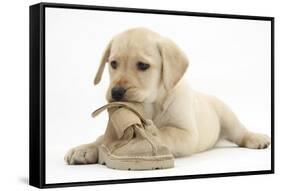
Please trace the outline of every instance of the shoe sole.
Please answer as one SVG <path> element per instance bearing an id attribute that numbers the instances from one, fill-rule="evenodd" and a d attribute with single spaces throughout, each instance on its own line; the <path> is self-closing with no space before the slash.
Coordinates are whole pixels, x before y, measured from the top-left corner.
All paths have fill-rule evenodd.
<path id="1" fill-rule="evenodd" d="M 105 165 L 110 168 L 114 169 L 123 170 L 150 170 L 165 169 L 174 167 L 174 157 L 170 154 L 165 155 L 149 156 L 134 157 L 128 156 L 120 156 L 114 155 L 108 151 L 108 149 L 103 145 L 102 144 L 99 148 L 98 153 L 99 153 L 98 158 L 98 163 L 101 164 Z"/>

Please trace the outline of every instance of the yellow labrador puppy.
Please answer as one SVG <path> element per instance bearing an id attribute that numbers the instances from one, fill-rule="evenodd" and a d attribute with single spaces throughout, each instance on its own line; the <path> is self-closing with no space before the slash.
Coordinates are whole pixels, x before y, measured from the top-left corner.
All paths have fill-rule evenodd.
<path id="1" fill-rule="evenodd" d="M 135 101 L 143 103 L 147 117 L 151 119 L 159 129 L 159 133 L 163 142 L 166 144 L 175 157 L 180 157 L 210 149 L 215 145 L 219 138 L 224 138 L 240 146 L 255 149 L 261 149 L 269 146 L 270 140 L 268 136 L 251 132 L 244 127 L 228 106 L 215 97 L 200 93 L 192 89 L 181 79 L 185 72 L 189 64 L 187 59 L 183 52 L 170 40 L 150 30 L 143 28 L 135 28 L 126 31 L 116 36 L 111 40 L 106 49 L 102 58 L 94 83 L 99 84 L 106 63 L 109 63 L 110 83 L 107 93 L 107 101 Z M 93 143 L 82 145 L 72 149 L 66 154 L 65 159 L 68 164 L 81 164 L 96 163 L 98 159 L 97 147 L 102 143 L 102 136 Z"/>

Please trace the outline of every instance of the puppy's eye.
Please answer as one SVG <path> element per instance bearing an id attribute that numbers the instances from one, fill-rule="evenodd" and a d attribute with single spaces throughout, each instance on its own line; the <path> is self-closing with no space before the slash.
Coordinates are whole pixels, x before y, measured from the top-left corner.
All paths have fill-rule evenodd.
<path id="1" fill-rule="evenodd" d="M 118 65 L 117 61 L 111 61 L 110 63 L 112 68 L 115 69 L 119 66 Z"/>
<path id="2" fill-rule="evenodd" d="M 142 62 L 138 62 L 137 65 L 138 70 L 144 71 L 148 69 L 150 66 L 150 65 Z"/>

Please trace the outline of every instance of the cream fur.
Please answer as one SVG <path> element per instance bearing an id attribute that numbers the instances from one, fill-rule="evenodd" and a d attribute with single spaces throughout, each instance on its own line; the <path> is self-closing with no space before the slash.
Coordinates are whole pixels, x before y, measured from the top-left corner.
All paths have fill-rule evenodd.
<path id="1" fill-rule="evenodd" d="M 161 36 L 156 33 L 144 28 L 134 28 L 117 35 L 110 42 L 107 46 L 97 73 L 94 83 L 98 84 L 101 79 L 105 64 L 115 60 L 118 64 L 117 69 L 112 69 L 109 64 L 110 82 L 107 94 L 108 101 L 113 101 L 111 97 L 111 90 L 115 85 L 119 85 L 127 89 L 124 100 L 129 101 L 135 101 L 143 103 L 146 111 L 146 117 L 152 119 L 155 124 L 159 129 L 159 134 L 162 140 L 168 147 L 175 157 L 185 156 L 204 151 L 213 147 L 220 138 L 224 138 L 235 143 L 240 146 L 255 149 L 266 148 L 270 143 L 269 137 L 265 135 L 250 132 L 243 126 L 228 106 L 216 98 L 193 90 L 185 81 L 181 80 L 188 66 L 188 60 L 182 51 L 170 40 Z M 70 150 L 67 154 L 65 158 L 68 164 L 97 163 L 96 149 L 102 141 L 102 136 L 97 141 L 91 144 L 83 145 Z M 135 64 L 139 61 L 150 64 L 150 68 L 146 71 L 139 71 Z"/>

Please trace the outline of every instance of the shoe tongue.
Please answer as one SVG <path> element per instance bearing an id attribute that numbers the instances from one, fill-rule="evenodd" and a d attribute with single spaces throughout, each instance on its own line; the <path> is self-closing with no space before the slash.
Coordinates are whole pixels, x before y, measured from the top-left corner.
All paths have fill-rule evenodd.
<path id="1" fill-rule="evenodd" d="M 92 117 L 95 117 L 103 111 L 107 109 L 109 114 L 109 119 L 112 124 L 119 139 L 124 135 L 124 131 L 129 127 L 133 125 L 142 126 L 146 125 L 147 121 L 143 116 L 144 116 L 143 109 L 142 105 L 140 103 L 122 102 L 111 102 L 99 108 L 92 113 Z"/>
<path id="2" fill-rule="evenodd" d="M 116 132 L 118 138 L 120 139 L 124 134 L 125 130 L 129 127 L 133 125 L 142 125 L 142 121 L 141 120 L 136 113 L 132 111 L 127 108 L 123 107 L 124 108 L 120 108 L 111 113 L 110 120 L 112 123 Z"/>

